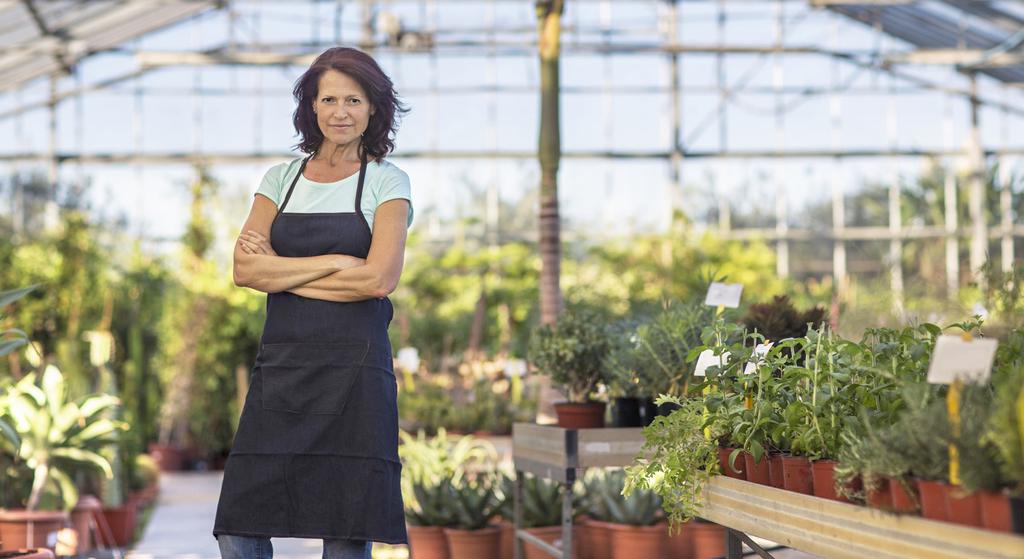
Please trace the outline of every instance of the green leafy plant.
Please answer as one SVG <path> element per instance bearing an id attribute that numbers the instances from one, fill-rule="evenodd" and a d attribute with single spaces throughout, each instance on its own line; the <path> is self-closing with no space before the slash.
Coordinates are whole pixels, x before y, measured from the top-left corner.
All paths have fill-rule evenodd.
<path id="1" fill-rule="evenodd" d="M 662 395 L 655 401 L 659 404 L 674 403 L 680 407 L 668 415 L 656 417 L 653 422 L 642 430 L 645 441 L 639 454 L 631 465 L 625 468 L 626 477 L 623 494 L 629 496 L 635 489 L 645 489 L 653 491 L 661 497 L 663 508 L 670 523 L 675 527 L 697 515 L 702 502 L 701 492 L 708 478 L 717 471 L 718 458 L 716 445 L 703 436 L 703 403 L 700 399 L 682 400 L 673 396 Z"/>
<path id="2" fill-rule="evenodd" d="M 683 303 L 669 302 L 651 320 L 639 325 L 636 331 L 637 344 L 642 351 L 637 352 L 637 369 L 647 371 L 650 393 L 683 396 L 688 393 L 692 382 L 691 350 L 702 345 L 702 332 L 714 319 L 714 309 L 696 301 Z"/>
<path id="3" fill-rule="evenodd" d="M 1016 494 L 1024 496 L 1024 366 L 1013 363 L 1003 369 L 994 386 L 994 401 L 985 438 L 993 444 L 997 450 L 1003 478 Z"/>
<path id="4" fill-rule="evenodd" d="M 542 374 L 549 375 L 554 383 L 565 388 L 569 402 L 580 403 L 589 401 L 598 384 L 609 380 L 604 364 L 611 347 L 607 327 L 599 314 L 585 308 L 569 308 L 564 311 L 555 325 L 545 325 L 536 332 L 531 340 L 528 358 Z"/>
<path id="5" fill-rule="evenodd" d="M 612 397 L 637 397 L 648 396 L 652 394 L 651 376 L 652 368 L 648 367 L 647 350 L 641 343 L 636 331 L 639 324 L 636 320 L 624 320 L 612 326 L 609 335 L 611 347 L 606 359 L 605 366 L 609 374 L 608 383 L 609 393 Z"/>
<path id="6" fill-rule="evenodd" d="M 7 328 L 0 331 L 0 356 L 4 356 L 21 347 L 28 343 L 28 334 L 22 330 L 15 328 Z M 34 285 L 23 288 L 4 291 L 0 291 L 0 310 L 20 299 L 34 290 L 39 285 Z M 0 322 L 4 319 L 4 315 L 0 315 Z"/>
<path id="7" fill-rule="evenodd" d="M 62 499 L 62 507 L 69 510 L 78 501 L 78 491 L 70 475 L 81 466 L 93 466 L 102 471 L 109 480 L 113 475 L 110 464 L 100 453 L 103 447 L 117 441 L 118 432 L 128 429 L 127 424 L 104 416 L 104 412 L 120 404 L 118 399 L 107 394 L 89 395 L 74 402 L 68 401 L 68 390 L 62 373 L 54 365 L 47 365 L 38 383 L 36 373 L 29 373 L 7 391 L 4 401 L 14 428 L 21 437 L 18 456 L 33 473 L 32 489 L 26 503 L 26 509 L 33 510 L 39 505 L 41 494 L 49 484 L 56 483 Z"/>
<path id="8" fill-rule="evenodd" d="M 415 437 L 404 431 L 399 432 L 401 443 L 399 447 L 399 455 L 403 465 L 401 485 L 403 498 L 407 507 L 413 510 L 421 510 L 415 487 L 432 488 L 437 491 L 438 484 L 459 484 L 469 474 L 475 471 L 488 471 L 493 469 L 498 460 L 497 450 L 489 441 L 478 439 L 470 435 L 455 437 L 449 437 L 446 430 L 441 428 L 435 436 L 428 437 L 424 431 L 419 431 Z"/>

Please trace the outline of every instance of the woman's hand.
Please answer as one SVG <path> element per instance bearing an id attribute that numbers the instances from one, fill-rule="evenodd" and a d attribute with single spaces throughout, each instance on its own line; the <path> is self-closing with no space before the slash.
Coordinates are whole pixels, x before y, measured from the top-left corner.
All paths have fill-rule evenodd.
<path id="1" fill-rule="evenodd" d="M 240 235 L 238 241 L 243 251 L 250 254 L 261 254 L 273 256 L 277 256 L 268 239 L 261 234 L 251 230 L 247 230 Z"/>

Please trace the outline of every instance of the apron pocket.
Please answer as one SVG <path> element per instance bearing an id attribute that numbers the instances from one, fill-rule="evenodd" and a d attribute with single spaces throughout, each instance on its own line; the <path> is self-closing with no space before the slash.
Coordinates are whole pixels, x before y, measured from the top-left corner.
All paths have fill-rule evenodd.
<path id="1" fill-rule="evenodd" d="M 261 368 L 262 376 L 262 407 L 267 410 L 301 414 L 320 414 L 341 415 L 351 394 L 351 388 L 363 364 L 369 349 L 369 343 L 362 341 L 331 343 L 263 343 Z"/>

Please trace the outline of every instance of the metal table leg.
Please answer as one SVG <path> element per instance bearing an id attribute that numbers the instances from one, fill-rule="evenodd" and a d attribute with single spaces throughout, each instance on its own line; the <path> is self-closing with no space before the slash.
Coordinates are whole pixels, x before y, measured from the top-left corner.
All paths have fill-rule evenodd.
<path id="1" fill-rule="evenodd" d="M 573 555 L 573 504 L 572 500 L 573 494 L 572 482 L 560 483 L 562 490 L 562 559 L 571 559 Z"/>
<path id="2" fill-rule="evenodd" d="M 514 517 L 513 522 L 514 526 L 513 537 L 513 559 L 523 559 L 523 543 L 518 535 L 522 525 L 522 504 L 524 483 L 523 478 L 524 473 L 520 470 L 515 470 L 514 510 Z"/>

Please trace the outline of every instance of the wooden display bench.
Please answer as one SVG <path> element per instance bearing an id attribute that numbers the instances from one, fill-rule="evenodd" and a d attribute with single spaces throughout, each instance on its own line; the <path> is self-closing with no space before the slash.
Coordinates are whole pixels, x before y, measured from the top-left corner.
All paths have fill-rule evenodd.
<path id="1" fill-rule="evenodd" d="M 866 507 L 806 495 L 722 476 L 714 476 L 704 490 L 706 504 L 701 516 L 741 534 L 749 534 L 770 540 L 795 549 L 829 558 L 888 559 L 927 558 L 932 559 L 1024 559 L 1024 537 L 904 515 L 896 515 Z"/>
<path id="2" fill-rule="evenodd" d="M 764 558 L 771 558 L 770 554 L 750 538 L 748 534 L 823 557 L 887 559 L 927 558 L 932 559 L 1024 559 L 1024 537 L 907 516 L 895 515 L 864 507 L 805 495 L 716 475 L 705 488 L 705 504 L 701 516 L 726 528 L 728 559 L 741 559 L 743 542 Z M 516 423 L 512 433 L 513 461 L 516 472 L 514 503 L 515 559 L 523 559 L 523 541 L 529 542 L 555 558 L 571 559 L 573 551 L 573 521 L 572 486 L 577 477 L 589 467 L 623 467 L 631 464 L 642 448 L 643 440 L 641 428 L 565 429 L 556 426 Z M 562 545 L 561 550 L 522 530 L 522 513 L 523 471 L 558 482 L 562 491 Z"/>

